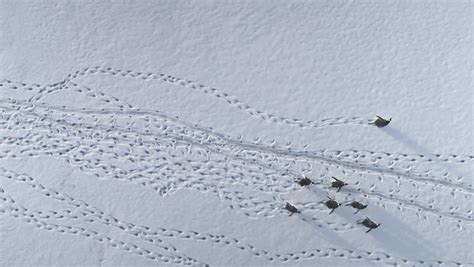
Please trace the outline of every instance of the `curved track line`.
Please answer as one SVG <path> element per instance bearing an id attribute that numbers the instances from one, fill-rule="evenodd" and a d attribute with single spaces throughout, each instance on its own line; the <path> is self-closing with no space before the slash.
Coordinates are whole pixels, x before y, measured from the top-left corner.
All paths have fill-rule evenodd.
<path id="1" fill-rule="evenodd" d="M 31 98 L 29 102 L 35 102 L 41 99 L 45 94 L 55 92 L 63 89 L 68 86 L 71 81 L 81 76 L 93 74 L 105 74 L 120 77 L 132 78 L 146 80 L 155 80 L 164 82 L 183 87 L 189 89 L 196 90 L 223 100 L 231 106 L 240 110 L 252 117 L 272 123 L 281 123 L 302 128 L 320 128 L 329 126 L 344 125 L 370 125 L 374 118 L 353 117 L 349 118 L 340 117 L 334 118 L 329 118 L 318 121 L 305 121 L 298 119 L 282 117 L 274 115 L 264 111 L 258 110 L 242 102 L 229 94 L 214 88 L 210 87 L 188 80 L 169 75 L 149 73 L 145 74 L 128 70 L 124 70 L 102 67 L 98 66 L 93 68 L 88 68 L 68 74 L 66 79 L 56 83 L 48 85 L 40 89 L 38 93 Z"/>

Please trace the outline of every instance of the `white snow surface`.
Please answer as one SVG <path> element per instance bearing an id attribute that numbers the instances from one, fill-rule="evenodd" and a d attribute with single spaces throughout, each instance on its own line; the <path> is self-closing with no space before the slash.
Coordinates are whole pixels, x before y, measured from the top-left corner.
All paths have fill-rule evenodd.
<path id="1" fill-rule="evenodd" d="M 473 111 L 472 56 L 473 1 L 26 1 L 0 0 L 0 265 L 163 266 L 195 265 L 228 266 L 473 266 Z M 383 129 L 371 125 L 377 115 L 393 120 Z M 357 222 L 367 217 L 381 225 L 372 231 Z M 330 186 L 334 175 L 349 184 L 338 191 Z M 330 196 L 342 204 L 331 214 L 325 203 Z M 355 200 L 369 205 L 359 212 L 345 204 Z M 315 183 L 303 188 L 296 182 L 305 174 Z M 292 215 L 284 208 L 287 201 L 301 211 Z"/>

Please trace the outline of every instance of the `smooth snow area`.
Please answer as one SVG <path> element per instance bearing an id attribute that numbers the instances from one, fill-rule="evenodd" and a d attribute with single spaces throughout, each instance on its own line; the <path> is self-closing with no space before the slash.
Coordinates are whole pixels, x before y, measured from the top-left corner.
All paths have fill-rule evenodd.
<path id="1" fill-rule="evenodd" d="M 0 265 L 163 266 L 185 265 L 242 266 L 473 266 L 473 162 L 473 6 L 472 1 L 177 1 L 24 1 L 0 0 Z M 378 115 L 393 121 L 382 129 L 371 124 Z M 381 226 L 370 231 L 359 221 L 367 217 Z M 331 186 L 333 176 L 348 183 L 339 192 Z M 368 206 L 358 212 L 346 204 L 356 200 Z M 332 212 L 326 205 L 329 196 L 342 205 Z M 315 183 L 302 188 L 297 182 L 304 174 Z M 284 208 L 287 201 L 301 211 L 292 215 Z"/>

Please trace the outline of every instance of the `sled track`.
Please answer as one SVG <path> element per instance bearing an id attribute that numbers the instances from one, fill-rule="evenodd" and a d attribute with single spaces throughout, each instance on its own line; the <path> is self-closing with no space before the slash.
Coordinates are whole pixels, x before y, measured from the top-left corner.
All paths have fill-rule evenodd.
<path id="1" fill-rule="evenodd" d="M 38 93 L 32 100 L 36 101 L 40 99 L 43 93 L 49 92 L 50 93 L 61 89 L 62 86 L 67 86 L 69 82 L 79 77 L 94 74 L 103 74 L 127 78 L 140 79 L 146 81 L 154 80 L 168 83 L 193 90 L 197 90 L 201 92 L 223 100 L 232 106 L 244 112 L 253 117 L 273 123 L 282 123 L 303 128 L 319 128 L 329 126 L 348 124 L 363 125 L 368 125 L 373 119 L 366 119 L 359 117 L 346 118 L 342 117 L 324 119 L 320 121 L 305 121 L 298 119 L 281 117 L 253 108 L 221 90 L 204 85 L 188 80 L 164 74 L 150 73 L 145 73 L 129 70 L 123 70 L 98 66 L 96 67 L 88 67 L 82 70 L 76 71 L 67 75 L 67 78 L 60 82 L 53 84 L 41 89 Z"/>
<path id="2" fill-rule="evenodd" d="M 369 125 L 372 120 L 359 117 L 326 119 L 319 121 L 305 121 L 277 116 L 252 108 L 220 90 L 168 75 L 96 67 L 70 73 L 63 81 L 44 86 L 4 80 L 0 82 L 0 90 L 20 90 L 33 93 L 28 99 L 0 98 L 0 125 L 7 131 L 16 132 L 10 136 L 0 137 L 0 158 L 13 158 L 49 156 L 66 161 L 70 165 L 102 179 L 114 179 L 142 185 L 165 196 L 182 189 L 190 189 L 214 194 L 231 208 L 251 218 L 272 217 L 288 213 L 281 206 L 288 200 L 287 194 L 302 189 L 294 183 L 302 171 L 316 175 L 316 188 L 327 191 L 328 173 L 338 171 L 344 173 L 351 186 L 340 191 L 346 202 L 354 196 L 367 199 L 371 203 L 386 208 L 386 204 L 396 204 L 398 212 L 410 211 L 426 218 L 425 213 L 435 216 L 440 223 L 443 218 L 456 221 L 457 225 L 473 223 L 471 206 L 456 206 L 455 198 L 471 199 L 474 192 L 470 177 L 455 177 L 447 172 L 439 173 L 429 168 L 430 164 L 441 162 L 453 164 L 472 164 L 474 157 L 470 155 L 426 155 L 379 152 L 360 150 L 329 151 L 325 149 L 293 148 L 291 144 L 277 144 L 274 140 L 266 141 L 254 137 L 253 142 L 244 141 L 243 137 L 234 138 L 194 124 L 187 123 L 158 111 L 135 108 L 126 102 L 97 90 L 78 84 L 72 81 L 81 76 L 100 74 L 151 81 L 156 80 L 199 91 L 218 98 L 253 117 L 272 123 L 280 123 L 303 128 L 317 128 L 341 125 Z M 290 253 L 278 254 L 255 248 L 236 239 L 220 235 L 134 225 L 117 219 L 84 202 L 45 187 L 31 177 L 0 168 L 0 176 L 19 182 L 25 182 L 45 195 L 73 206 L 73 209 L 46 211 L 30 210 L 18 204 L 1 189 L 1 193 L 4 206 L 0 206 L 0 212 L 13 216 L 42 229 L 86 237 L 158 262 L 191 265 L 206 265 L 181 253 L 164 238 L 177 238 L 211 242 L 220 245 L 231 246 L 267 260 L 284 262 L 327 257 L 351 260 L 364 260 L 397 265 L 442 265 L 465 266 L 466 264 L 455 262 L 413 260 L 398 258 L 382 253 L 329 248 Z M 105 236 L 85 228 L 49 223 L 49 220 L 60 220 L 65 218 L 79 220 L 88 223 L 98 223 L 117 228 L 152 244 L 165 252 L 155 252 Z M 111 107 L 106 109 L 93 109 L 58 106 L 40 102 L 45 96 L 63 90 L 70 90 L 98 100 Z M 323 215 L 329 212 L 321 203 L 319 199 L 312 202 L 293 202 L 317 226 L 341 232 L 361 228 L 350 222 L 333 222 Z M 436 208 L 435 203 L 416 194 L 409 197 L 399 193 L 409 192 L 411 186 L 452 197 L 453 204 L 450 210 Z M 380 188 L 364 179 L 362 173 L 396 185 Z M 414 163 L 428 165 L 427 172 L 412 168 Z M 119 167 L 119 162 L 130 164 L 129 168 Z M 238 188 L 242 186 L 251 190 L 251 194 Z"/>

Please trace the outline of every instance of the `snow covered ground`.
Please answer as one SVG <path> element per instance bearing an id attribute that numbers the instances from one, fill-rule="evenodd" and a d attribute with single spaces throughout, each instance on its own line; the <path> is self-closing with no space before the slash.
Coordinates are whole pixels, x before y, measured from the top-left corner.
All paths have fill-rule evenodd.
<path id="1" fill-rule="evenodd" d="M 182 265 L 241 266 L 473 266 L 473 158 L 472 1 L 227 1 L 25 1 L 0 0 L 0 265 L 165 266 Z M 371 125 L 377 115 L 393 120 L 383 129 Z M 357 222 L 367 217 L 381 225 L 371 231 Z M 338 191 L 330 186 L 334 175 L 348 184 Z M 368 206 L 358 212 L 346 204 L 356 200 Z M 329 196 L 342 205 L 332 212 L 326 205 Z M 315 183 L 302 188 L 297 182 L 304 174 Z M 301 211 L 292 215 L 284 208 L 287 201 Z"/>

